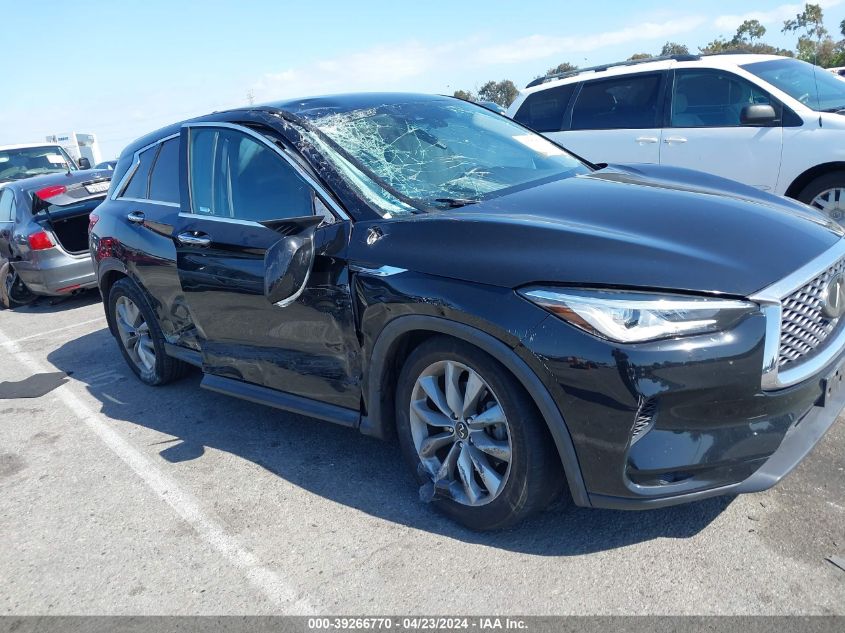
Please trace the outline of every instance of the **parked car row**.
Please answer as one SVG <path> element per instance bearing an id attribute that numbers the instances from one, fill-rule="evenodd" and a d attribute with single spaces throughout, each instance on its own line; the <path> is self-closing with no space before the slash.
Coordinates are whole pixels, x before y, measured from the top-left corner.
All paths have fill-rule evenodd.
<path id="1" fill-rule="evenodd" d="M 702 159 L 713 140 L 701 128 L 731 144 L 717 124 L 729 105 L 750 145 L 793 124 L 809 136 L 833 134 L 837 120 L 817 111 L 812 118 L 780 89 L 765 99 L 744 74 L 730 86 L 724 102 L 677 98 L 693 60 L 662 60 L 627 75 L 627 67 L 598 69 L 532 88 L 511 108 L 515 121 L 490 109 L 448 97 L 387 93 L 308 98 L 219 112 L 167 126 L 128 145 L 113 170 L 46 190 L 47 182 L 14 185 L 2 198 L 27 209 L 25 238 L 78 257 L 80 245 L 60 230 L 61 223 L 87 215 L 88 246 L 110 331 L 131 371 L 147 386 L 165 385 L 197 366 L 203 388 L 351 427 L 378 438 L 396 438 L 424 499 L 469 528 L 490 529 L 513 525 L 566 493 L 580 506 L 640 509 L 769 488 L 792 470 L 817 443 L 845 405 L 845 231 L 831 214 L 720 176 L 663 164 L 620 164 L 610 135 L 628 135 L 631 147 L 666 146 L 675 134 L 657 124 L 685 113 L 685 142 Z M 792 159 L 764 145 L 729 150 L 763 162 L 780 155 L 768 191 L 777 191 Z M 574 134 L 578 151 L 598 161 L 583 160 L 554 141 Z M 112 176 L 104 202 L 95 197 Z"/>

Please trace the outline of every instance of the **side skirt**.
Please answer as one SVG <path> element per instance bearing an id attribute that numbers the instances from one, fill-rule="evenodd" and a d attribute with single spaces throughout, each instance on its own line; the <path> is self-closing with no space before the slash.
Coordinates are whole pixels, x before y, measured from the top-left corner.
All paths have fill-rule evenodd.
<path id="1" fill-rule="evenodd" d="M 200 386 L 205 389 L 306 416 L 316 418 L 352 428 L 357 428 L 360 421 L 360 411 L 349 409 L 278 391 L 270 388 L 233 379 L 205 373 Z"/>

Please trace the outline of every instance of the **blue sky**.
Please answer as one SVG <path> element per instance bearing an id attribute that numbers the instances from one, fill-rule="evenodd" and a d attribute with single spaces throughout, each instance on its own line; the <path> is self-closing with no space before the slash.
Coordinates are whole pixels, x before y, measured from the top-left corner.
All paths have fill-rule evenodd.
<path id="1" fill-rule="evenodd" d="M 768 28 L 767 41 L 791 48 L 796 38 L 779 34 L 783 20 L 800 11 L 800 3 L 754 0 L 684 0 L 604 0 L 600 2 L 465 0 L 414 2 L 376 0 L 303 2 L 259 0 L 185 2 L 158 0 L 135 2 L 88 0 L 33 2 L 0 1 L 3 10 L 4 88 L 0 102 L 0 144 L 43 140 L 46 134 L 69 131 L 97 133 L 105 158 L 116 156 L 127 142 L 162 125 L 205 112 L 245 104 L 250 90 L 257 102 L 313 94 L 360 90 L 395 90 L 449 93 L 459 88 L 475 88 L 489 79 L 512 78 L 520 87 L 547 68 L 565 60 L 584 66 L 623 59 L 636 52 L 656 52 L 667 39 L 687 44 L 693 50 L 720 35 L 730 36 L 742 19 L 757 18 Z M 835 34 L 845 14 L 845 0 L 822 0 L 829 30 Z"/>

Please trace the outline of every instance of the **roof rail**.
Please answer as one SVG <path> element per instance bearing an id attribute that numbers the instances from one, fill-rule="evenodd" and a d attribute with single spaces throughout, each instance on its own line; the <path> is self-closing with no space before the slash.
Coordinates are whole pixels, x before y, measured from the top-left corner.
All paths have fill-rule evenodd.
<path id="1" fill-rule="evenodd" d="M 678 55 L 673 55 L 659 56 L 642 59 L 629 60 L 584 68 L 564 72 L 549 74 L 535 79 L 525 86 L 527 89 L 553 80 L 565 78 L 589 72 L 602 72 L 614 67 L 629 66 L 659 61 L 666 61 L 670 60 L 679 61 L 695 61 L 701 59 L 701 55 L 693 54 L 682 54 Z"/>

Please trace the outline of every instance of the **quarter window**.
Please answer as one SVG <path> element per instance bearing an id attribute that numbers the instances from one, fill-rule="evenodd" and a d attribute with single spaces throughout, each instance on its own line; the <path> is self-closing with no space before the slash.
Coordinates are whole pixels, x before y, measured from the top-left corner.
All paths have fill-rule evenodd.
<path id="1" fill-rule="evenodd" d="M 552 132 L 562 130 L 564 114 L 577 82 L 556 87 L 538 91 L 528 95 L 514 116 L 514 120 L 539 132 Z"/>
<path id="2" fill-rule="evenodd" d="M 155 158 L 159 146 L 157 145 L 139 154 L 139 165 L 120 197 L 143 199 L 147 198 L 149 176 L 151 167 Z"/>
<path id="3" fill-rule="evenodd" d="M 313 214 L 312 192 L 309 186 L 282 157 L 265 144 L 237 130 L 198 127 L 191 129 L 189 162 L 192 212 L 202 215 L 256 221 L 301 217 Z"/>
<path id="4" fill-rule="evenodd" d="M 150 177 L 149 198 L 154 201 L 178 203 L 180 198 L 179 193 L 179 137 L 163 142 Z"/>
<path id="5" fill-rule="evenodd" d="M 571 126 L 572 130 L 599 129 L 640 129 L 660 127 L 658 121 L 660 107 L 661 81 L 662 75 L 658 73 L 646 73 L 584 83 L 574 106 Z"/>
<path id="6" fill-rule="evenodd" d="M 773 101 L 769 95 L 751 83 L 733 74 L 719 71 L 677 71 L 674 83 L 672 99 L 671 127 L 682 128 L 709 127 L 739 127 L 741 123 L 741 112 L 744 107 L 751 104 L 769 104 L 779 111 L 779 104 Z"/>

